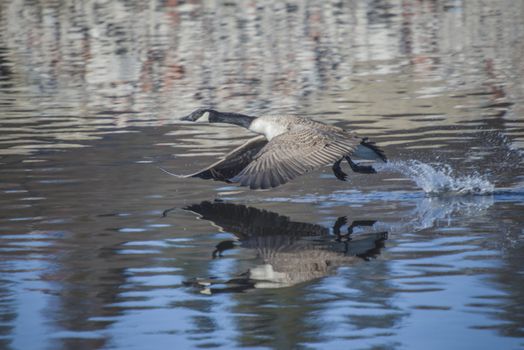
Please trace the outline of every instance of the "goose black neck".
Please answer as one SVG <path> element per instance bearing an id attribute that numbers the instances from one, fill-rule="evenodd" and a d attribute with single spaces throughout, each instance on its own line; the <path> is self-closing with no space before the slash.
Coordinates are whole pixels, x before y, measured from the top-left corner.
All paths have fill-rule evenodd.
<path id="1" fill-rule="evenodd" d="M 220 112 L 210 109 L 206 111 L 209 112 L 209 123 L 225 123 L 237 125 L 247 128 L 249 128 L 250 124 L 256 117 L 246 115 L 237 113 Z"/>

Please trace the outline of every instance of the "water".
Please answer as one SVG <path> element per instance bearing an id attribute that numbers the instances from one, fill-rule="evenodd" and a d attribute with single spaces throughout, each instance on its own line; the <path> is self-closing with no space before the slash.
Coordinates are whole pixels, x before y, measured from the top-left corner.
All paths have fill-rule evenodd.
<path id="1" fill-rule="evenodd" d="M 0 348 L 17 349 L 271 348 L 378 349 L 516 349 L 524 347 L 524 175 L 524 69 L 524 5 L 517 2 L 420 2 L 382 1 L 268 2 L 263 4 L 165 1 L 129 2 L 23 1 L 0 2 Z M 348 183 L 337 181 L 328 167 L 268 191 L 251 191 L 222 183 L 172 177 L 158 169 L 187 174 L 205 166 L 252 135 L 236 127 L 179 123 L 180 117 L 201 106 L 247 113 L 297 113 L 359 132 L 382 145 L 391 161 L 374 175 L 350 174 Z"/>

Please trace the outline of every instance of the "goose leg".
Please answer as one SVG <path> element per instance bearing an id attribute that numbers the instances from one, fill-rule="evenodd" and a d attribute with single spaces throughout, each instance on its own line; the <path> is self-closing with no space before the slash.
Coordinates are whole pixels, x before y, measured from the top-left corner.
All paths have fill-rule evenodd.
<path id="1" fill-rule="evenodd" d="M 332 169 L 334 174 L 337 178 L 338 179 L 342 181 L 346 181 L 348 175 L 344 172 L 342 170 L 340 165 L 342 161 L 345 158 L 341 158 L 333 164 Z"/>
<path id="2" fill-rule="evenodd" d="M 344 216 L 340 217 L 339 217 L 333 226 L 333 232 L 337 237 L 337 241 L 340 241 L 342 237 L 341 230 L 341 229 L 347 222 L 347 218 Z"/>
<path id="3" fill-rule="evenodd" d="M 348 228 L 348 235 L 350 235 L 353 233 L 353 229 L 356 227 L 369 226 L 373 226 L 376 222 L 376 220 L 354 220 Z"/>
<path id="4" fill-rule="evenodd" d="M 345 158 L 348 163 L 353 171 L 359 173 L 369 174 L 376 173 L 376 170 L 371 166 L 362 166 L 357 164 L 353 162 L 349 156 L 345 156 Z"/>

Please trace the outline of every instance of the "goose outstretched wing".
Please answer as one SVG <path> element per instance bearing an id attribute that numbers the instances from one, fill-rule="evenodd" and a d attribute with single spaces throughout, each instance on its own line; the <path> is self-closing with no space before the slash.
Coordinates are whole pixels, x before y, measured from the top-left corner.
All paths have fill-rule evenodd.
<path id="1" fill-rule="evenodd" d="M 203 169 L 191 174 L 178 176 L 186 178 L 193 177 L 205 179 L 211 179 L 219 181 L 229 182 L 229 179 L 233 177 L 243 170 L 253 159 L 258 152 L 269 142 L 264 136 L 257 136 L 247 141 L 247 142 L 233 150 L 227 154 L 220 160 Z"/>
<path id="2" fill-rule="evenodd" d="M 343 156 L 351 154 L 361 142 L 360 138 L 355 135 L 339 129 L 329 128 L 329 130 L 309 128 L 303 128 L 296 130 L 290 131 L 275 137 L 257 153 L 249 164 L 229 181 L 239 183 L 243 186 L 248 186 L 252 189 L 264 189 L 281 185 L 298 176 L 339 160 Z"/>

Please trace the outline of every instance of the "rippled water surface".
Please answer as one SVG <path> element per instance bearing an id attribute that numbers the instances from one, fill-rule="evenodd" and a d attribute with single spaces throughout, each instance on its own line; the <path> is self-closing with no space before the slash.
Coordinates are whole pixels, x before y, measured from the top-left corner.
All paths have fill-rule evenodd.
<path id="1" fill-rule="evenodd" d="M 186 349 L 193 348 L 452 349 L 524 349 L 524 3 L 517 1 L 266 1 L 38 1 L 13 0 L 0 2 L 0 349 Z M 252 135 L 233 126 L 182 123 L 180 117 L 201 106 L 250 114 L 295 113 L 357 131 L 381 144 L 391 161 L 374 175 L 350 174 L 349 182 L 337 181 L 328 167 L 269 191 L 252 191 L 223 183 L 171 177 L 158 168 L 186 174 L 205 166 Z"/>

